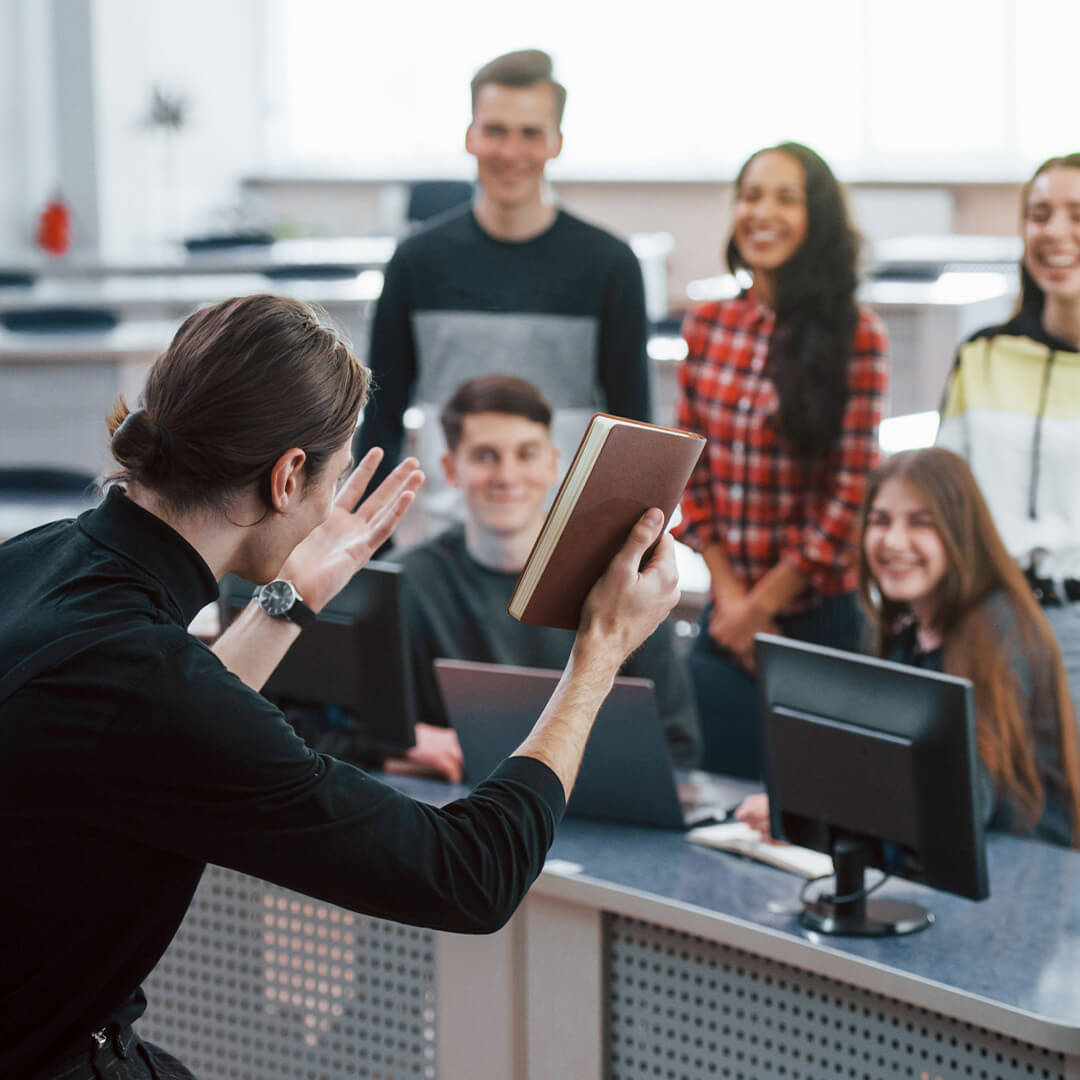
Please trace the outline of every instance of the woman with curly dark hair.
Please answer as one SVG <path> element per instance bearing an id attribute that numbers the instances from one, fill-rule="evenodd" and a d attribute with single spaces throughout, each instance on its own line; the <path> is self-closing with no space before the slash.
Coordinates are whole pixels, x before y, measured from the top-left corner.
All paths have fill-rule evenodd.
<path id="1" fill-rule="evenodd" d="M 703 554 L 711 575 L 710 597 L 690 659 L 703 728 L 705 768 L 755 778 L 761 771 L 752 649 L 754 633 L 765 630 L 840 648 L 858 645 L 854 519 L 864 495 L 867 475 L 878 458 L 877 433 L 887 390 L 886 337 L 881 321 L 855 303 L 857 240 L 835 177 L 820 156 L 798 143 L 785 143 L 755 153 L 739 171 L 727 265 L 750 273 L 753 286 L 734 299 L 704 304 L 689 315 L 683 330 L 690 352 L 680 372 L 679 424 L 704 434 L 710 442 L 684 494 L 676 536 Z"/>

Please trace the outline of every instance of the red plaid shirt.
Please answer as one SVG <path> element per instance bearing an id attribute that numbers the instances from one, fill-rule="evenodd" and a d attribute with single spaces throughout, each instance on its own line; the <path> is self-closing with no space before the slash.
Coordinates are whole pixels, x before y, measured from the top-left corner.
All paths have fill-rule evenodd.
<path id="1" fill-rule="evenodd" d="M 860 311 L 848 377 L 849 395 L 840 438 L 827 457 L 809 464 L 792 455 L 778 437 L 778 392 L 765 370 L 767 351 L 776 316 L 750 293 L 733 300 L 704 304 L 688 316 L 683 329 L 689 353 L 679 372 L 678 424 L 707 436 L 708 443 L 681 499 L 681 520 L 673 535 L 699 552 L 714 542 L 722 545 L 736 577 L 748 590 L 783 558 L 807 575 L 808 587 L 787 611 L 806 610 L 828 597 L 852 590 L 856 584 L 855 519 L 864 498 L 868 473 L 879 460 L 877 430 L 884 411 L 888 380 L 886 332 L 880 320 L 867 310 Z"/>

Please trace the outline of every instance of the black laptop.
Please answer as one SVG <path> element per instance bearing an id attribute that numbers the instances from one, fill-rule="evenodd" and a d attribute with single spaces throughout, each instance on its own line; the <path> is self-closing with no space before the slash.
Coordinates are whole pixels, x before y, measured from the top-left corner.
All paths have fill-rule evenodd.
<path id="1" fill-rule="evenodd" d="M 619 677 L 600 711 L 587 744 L 580 772 L 567 807 L 568 815 L 599 820 L 680 830 L 725 816 L 714 806 L 699 806 L 684 812 L 664 736 L 652 680 Z M 435 671 L 448 716 L 461 744 L 468 784 L 477 784 L 518 747 L 532 729 L 563 673 L 559 671 L 440 659 L 435 661 Z"/>

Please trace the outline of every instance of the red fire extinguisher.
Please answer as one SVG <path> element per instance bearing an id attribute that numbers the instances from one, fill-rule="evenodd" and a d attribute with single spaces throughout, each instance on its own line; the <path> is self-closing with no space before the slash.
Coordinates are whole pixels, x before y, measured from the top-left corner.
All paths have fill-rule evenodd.
<path id="1" fill-rule="evenodd" d="M 45 206 L 39 216 L 36 237 L 37 244 L 44 251 L 54 255 L 62 255 L 69 251 L 72 243 L 72 226 L 70 209 L 58 193 Z"/>

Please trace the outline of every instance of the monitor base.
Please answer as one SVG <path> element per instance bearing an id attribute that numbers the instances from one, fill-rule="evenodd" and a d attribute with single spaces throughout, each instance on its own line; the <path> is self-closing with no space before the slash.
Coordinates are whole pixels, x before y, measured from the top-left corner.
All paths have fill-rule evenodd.
<path id="1" fill-rule="evenodd" d="M 916 932 L 929 927 L 934 921 L 933 914 L 919 905 L 902 901 L 866 899 L 860 905 L 835 903 L 820 899 L 809 902 L 799 916 L 799 922 L 804 927 L 819 933 L 839 936 L 870 937 L 899 936 Z"/>

